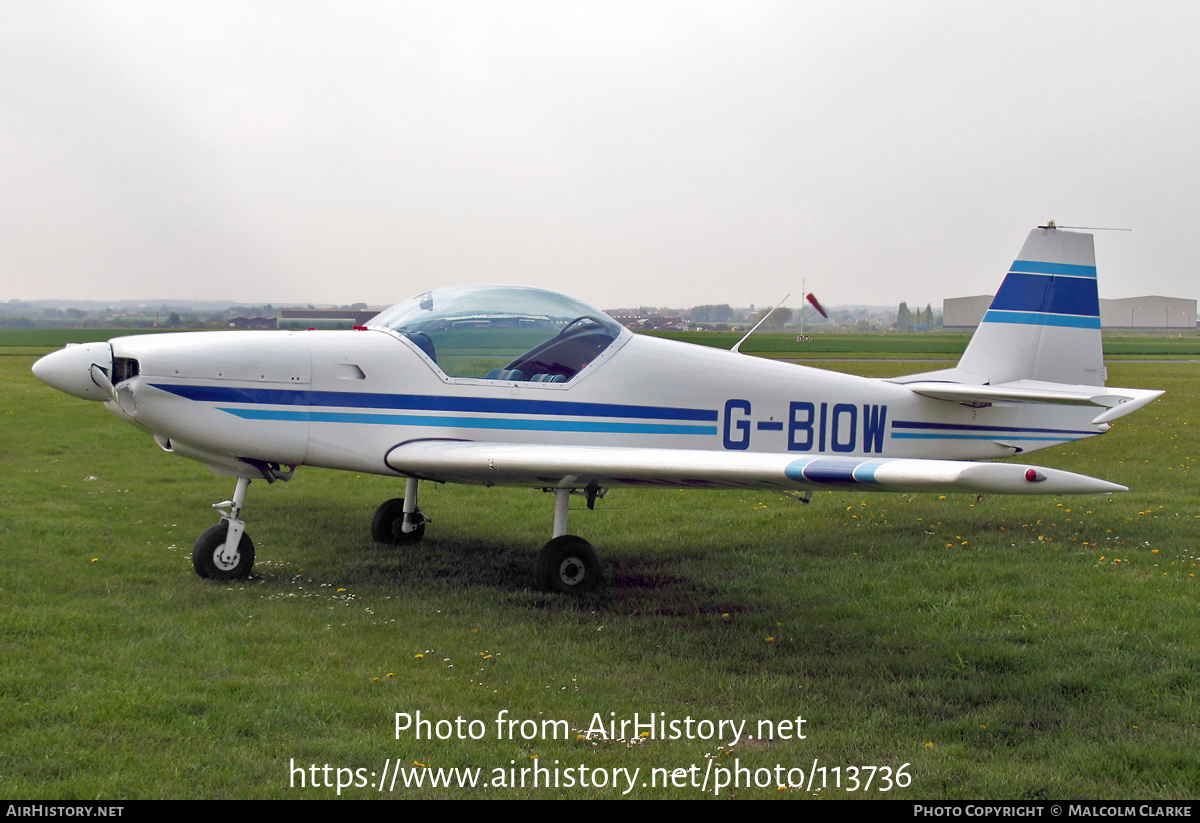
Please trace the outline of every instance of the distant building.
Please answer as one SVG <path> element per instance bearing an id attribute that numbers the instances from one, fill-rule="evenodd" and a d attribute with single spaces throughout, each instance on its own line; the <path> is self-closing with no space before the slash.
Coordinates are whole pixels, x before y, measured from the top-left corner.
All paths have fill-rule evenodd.
<path id="1" fill-rule="evenodd" d="M 688 329 L 689 324 L 679 316 L 652 315 L 648 316 L 638 314 L 622 313 L 610 314 L 615 320 L 631 330 L 679 331 Z"/>
<path id="2" fill-rule="evenodd" d="M 980 295 L 971 297 L 949 298 L 943 301 L 943 330 L 947 332 L 964 332 L 973 330 L 978 326 L 993 299 L 992 295 Z"/>
<path id="3" fill-rule="evenodd" d="M 647 318 L 644 314 L 617 311 L 615 312 L 607 312 L 612 318 L 626 327 L 631 328 L 640 328 Z"/>
<path id="4" fill-rule="evenodd" d="M 318 309 L 295 307 L 277 310 L 277 324 L 280 329 L 310 328 L 333 329 L 347 329 L 365 324 L 379 313 L 381 309 Z"/>
<path id="5" fill-rule="evenodd" d="M 278 327 L 278 323 L 277 318 L 265 318 L 261 317 L 251 318 L 239 317 L 231 318 L 228 323 L 229 327 L 237 329 L 274 329 Z"/>
<path id="6" fill-rule="evenodd" d="M 642 328 L 646 330 L 673 331 L 677 331 L 684 330 L 686 325 L 682 318 L 675 316 L 654 316 L 645 319 Z"/>
<path id="7" fill-rule="evenodd" d="M 1192 299 L 1152 296 L 1099 300 L 1102 329 L 1196 330 L 1197 318 L 1197 301 Z M 987 294 L 973 297 L 947 298 L 943 304 L 943 329 L 948 332 L 966 332 L 974 330 L 980 323 L 993 298 Z"/>
<path id="8" fill-rule="evenodd" d="M 1140 297 L 1100 301 L 1101 322 L 1103 328 L 1126 328 L 1176 330 L 1196 330 L 1197 312 L 1197 300 L 1159 296 Z"/>

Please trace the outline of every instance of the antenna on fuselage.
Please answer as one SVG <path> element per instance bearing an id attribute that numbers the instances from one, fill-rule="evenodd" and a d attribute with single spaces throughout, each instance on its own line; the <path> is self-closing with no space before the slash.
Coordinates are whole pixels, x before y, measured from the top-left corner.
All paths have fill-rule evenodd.
<path id="1" fill-rule="evenodd" d="M 770 316 L 773 312 L 783 305 L 783 304 L 790 296 L 790 292 L 777 304 L 758 321 L 743 338 L 740 339 L 731 349 L 732 352 L 739 353 L 739 348 Z"/>

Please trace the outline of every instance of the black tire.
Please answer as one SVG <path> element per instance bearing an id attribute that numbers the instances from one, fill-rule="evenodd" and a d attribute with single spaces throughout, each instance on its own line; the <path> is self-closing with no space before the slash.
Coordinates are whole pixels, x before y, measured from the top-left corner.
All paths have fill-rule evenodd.
<path id="1" fill-rule="evenodd" d="M 569 534 L 553 538 L 542 549 L 537 560 L 537 579 L 543 589 L 564 593 L 577 594 L 593 590 L 600 582 L 603 573 L 600 559 L 591 544 L 581 538 Z"/>
<path id="2" fill-rule="evenodd" d="M 378 543 L 397 546 L 410 545 L 422 541 L 425 530 L 425 520 L 418 507 L 415 513 L 419 521 L 417 528 L 409 532 L 402 532 L 404 516 L 404 498 L 395 498 L 386 501 L 377 508 L 372 518 L 370 528 L 372 538 Z"/>
<path id="3" fill-rule="evenodd" d="M 223 519 L 220 523 L 208 529 L 199 536 L 195 542 L 192 557 L 193 566 L 198 576 L 206 579 L 225 580 L 245 579 L 249 577 L 255 560 L 255 552 L 252 540 L 246 533 L 242 534 L 236 554 L 232 562 L 223 562 L 218 555 L 225 543 L 229 524 Z"/>

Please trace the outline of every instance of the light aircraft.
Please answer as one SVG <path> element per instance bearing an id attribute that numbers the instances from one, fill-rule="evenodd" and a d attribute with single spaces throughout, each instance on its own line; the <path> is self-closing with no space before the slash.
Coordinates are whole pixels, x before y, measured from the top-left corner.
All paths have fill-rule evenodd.
<path id="1" fill-rule="evenodd" d="M 405 545 L 420 541 L 429 521 L 417 504 L 420 481 L 533 487 L 554 493 L 553 531 L 537 560 L 537 579 L 546 589 L 585 592 L 601 578 L 601 563 L 589 542 L 567 533 L 569 495 L 583 494 L 590 509 L 611 486 L 778 490 L 806 498 L 816 489 L 1064 495 L 1125 491 L 1115 483 L 1054 469 L 985 461 L 1093 437 L 1163 392 L 1105 387 L 1093 238 L 1049 225 L 1032 230 L 956 368 L 890 379 L 870 379 L 634 334 L 601 312 L 556 292 L 513 286 L 470 286 L 432 290 L 393 307 L 353 331 L 198 332 L 128 337 L 68 347 L 37 360 L 32 371 L 50 386 L 84 399 L 101 401 L 110 412 L 151 432 L 161 449 L 201 462 L 218 474 L 237 478 L 232 499 L 214 505 L 223 516 L 194 543 L 193 564 L 200 577 L 232 580 L 250 575 L 255 553 L 241 516 L 251 480 L 287 480 L 302 464 L 405 478 L 404 496 L 380 504 L 369 529 L 378 543 Z"/>

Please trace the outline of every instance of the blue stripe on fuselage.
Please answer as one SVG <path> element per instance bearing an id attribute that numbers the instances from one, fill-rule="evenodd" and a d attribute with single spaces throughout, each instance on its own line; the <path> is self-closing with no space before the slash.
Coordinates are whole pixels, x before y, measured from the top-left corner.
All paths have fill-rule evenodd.
<path id="1" fill-rule="evenodd" d="M 341 412 L 292 411 L 265 409 L 218 408 L 222 411 L 243 419 L 306 422 L 321 422 L 378 425 L 404 425 L 446 428 L 473 428 L 501 430 L 553 431 L 599 433 L 714 435 L 718 432 L 716 426 L 656 423 L 623 423 L 603 421 L 463 417 L 420 415 Z"/>
<path id="2" fill-rule="evenodd" d="M 891 437 L 895 439 L 954 440 L 1009 440 L 1058 442 L 1071 441 L 1099 434 L 1095 431 L 1029 427 L 991 426 L 975 424 L 958 424 L 922 421 L 893 421 Z M 913 431 L 897 431 L 898 429 L 917 430 Z"/>
<path id="3" fill-rule="evenodd" d="M 316 391 L 289 389 L 267 389 L 188 385 L 150 384 L 154 387 L 189 399 L 203 402 L 320 407 L 357 408 L 507 414 L 546 415 L 671 420 L 718 421 L 717 410 L 565 401 L 418 395 L 399 395 L 372 393 Z"/>
<path id="4" fill-rule="evenodd" d="M 893 432 L 891 436 L 895 439 L 956 440 L 998 440 L 1001 435 L 973 435 L 951 434 L 915 433 L 901 433 Z M 1063 442 L 1081 439 L 1081 436 L 1037 436 L 1018 435 L 1014 436 L 1002 436 L 1006 440 L 1035 441 Z"/>
<path id="5" fill-rule="evenodd" d="M 943 422 L 897 420 L 892 423 L 893 429 L 901 428 L 906 429 L 928 429 L 1015 433 L 1027 432 L 1034 433 L 1045 433 L 1071 435 L 1089 435 L 1097 433 L 1091 430 L 1070 430 L 1034 427 L 1022 427 L 991 425 L 947 423 Z"/>

